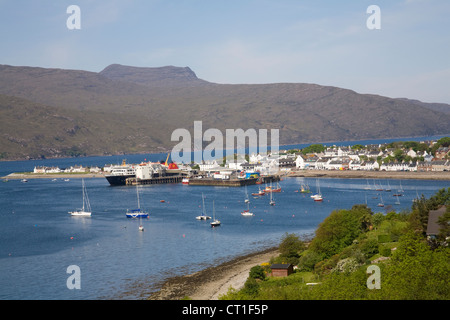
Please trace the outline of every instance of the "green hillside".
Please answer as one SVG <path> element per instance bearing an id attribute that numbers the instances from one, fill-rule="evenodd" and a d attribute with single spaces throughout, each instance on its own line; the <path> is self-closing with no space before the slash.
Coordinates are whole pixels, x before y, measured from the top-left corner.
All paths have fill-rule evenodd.
<path id="1" fill-rule="evenodd" d="M 252 268 L 246 283 L 241 290 L 230 289 L 221 299 L 269 300 L 450 300 L 450 284 L 448 276 L 450 272 L 450 250 L 448 243 L 450 236 L 449 224 L 450 220 L 450 189 L 442 189 L 428 199 L 422 198 L 415 202 L 409 212 L 374 213 L 364 205 L 355 205 L 350 210 L 334 210 L 319 226 L 312 241 L 307 245 L 294 234 L 286 234 L 279 248 L 280 255 L 268 264 Z M 435 240 L 428 240 L 426 236 L 429 211 L 440 208 L 446 204 L 446 210 L 438 223 L 441 229 Z M 298 266 L 295 272 L 287 277 L 277 278 L 267 276 L 271 263 L 290 263 Z M 369 266 L 378 266 L 380 278 L 372 281 Z M 378 281 L 378 286 L 374 288 L 375 281 Z"/>

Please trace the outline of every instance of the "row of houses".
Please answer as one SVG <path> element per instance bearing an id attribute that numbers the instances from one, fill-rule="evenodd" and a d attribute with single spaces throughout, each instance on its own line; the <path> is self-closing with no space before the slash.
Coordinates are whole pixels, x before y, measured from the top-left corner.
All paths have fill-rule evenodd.
<path id="1" fill-rule="evenodd" d="M 60 168 L 57 166 L 48 167 L 46 166 L 35 166 L 33 172 L 34 173 L 40 174 L 57 173 L 97 173 L 102 171 L 102 169 L 96 166 L 92 167 L 84 167 L 80 165 L 76 165 L 68 168 Z"/>

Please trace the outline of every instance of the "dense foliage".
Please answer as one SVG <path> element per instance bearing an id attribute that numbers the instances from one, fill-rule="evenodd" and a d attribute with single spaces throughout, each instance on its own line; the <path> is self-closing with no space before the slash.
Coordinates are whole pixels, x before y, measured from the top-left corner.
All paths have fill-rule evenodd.
<path id="1" fill-rule="evenodd" d="M 249 278 L 243 289 L 239 291 L 232 289 L 221 299 L 385 299 L 393 300 L 402 299 L 423 300 L 450 299 L 450 250 L 448 246 L 450 218 L 450 188 L 441 190 L 427 200 L 423 196 L 414 203 L 410 212 L 391 212 L 385 215 L 378 213 L 374 214 L 364 205 L 355 205 L 349 210 L 335 210 L 319 225 L 314 238 L 307 247 L 296 235 L 285 234 L 280 245 L 280 256 L 270 262 L 286 262 L 296 264 L 298 268 L 294 274 L 283 278 L 261 277 L 261 271 L 270 272 L 269 265 L 259 266 L 252 271 L 254 276 Z M 425 234 L 429 211 L 436 209 L 442 205 L 447 205 L 447 210 L 439 221 L 442 228 L 437 241 L 430 241 Z M 380 269 L 380 289 L 369 289 L 367 285 L 368 276 L 367 267 L 376 264 Z"/>

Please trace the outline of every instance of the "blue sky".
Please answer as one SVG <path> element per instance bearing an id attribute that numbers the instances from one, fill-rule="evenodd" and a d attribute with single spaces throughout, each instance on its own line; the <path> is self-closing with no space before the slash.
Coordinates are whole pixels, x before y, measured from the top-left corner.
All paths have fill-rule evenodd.
<path id="1" fill-rule="evenodd" d="M 360 93 L 371 93 L 394 97 L 406 97 L 427 102 L 450 102 L 450 0 L 393 0 L 389 1 L 369 0 L 336 1 L 306 0 L 128 0 L 39 0 L 0 0 L 0 34 L 2 41 L 0 64 L 87 70 L 97 72 L 113 63 L 146 67 L 173 65 L 182 67 L 189 66 L 199 78 L 218 83 L 251 83 L 304 82 L 348 88 Z M 70 30 L 66 27 L 67 7 L 73 4 L 81 8 L 81 30 Z M 365 24 L 370 15 L 365 10 L 373 3 L 381 8 L 381 30 L 369 30 Z"/>

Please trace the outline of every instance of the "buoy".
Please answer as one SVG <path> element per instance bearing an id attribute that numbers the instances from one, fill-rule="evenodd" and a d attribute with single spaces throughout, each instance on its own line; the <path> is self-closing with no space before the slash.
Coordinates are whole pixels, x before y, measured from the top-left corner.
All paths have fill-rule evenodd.
<path id="1" fill-rule="evenodd" d="M 70 237 L 71 240 L 75 239 L 73 238 L 75 237 Z"/>

